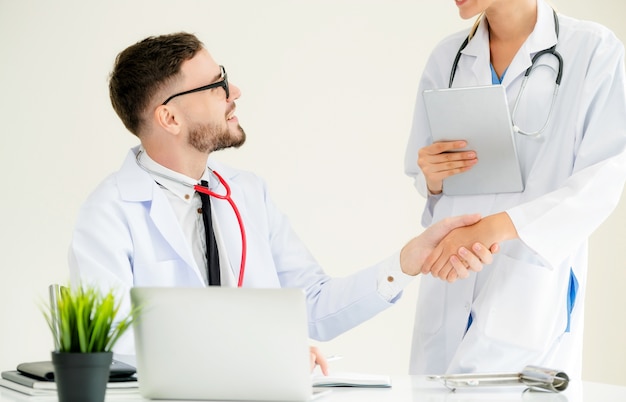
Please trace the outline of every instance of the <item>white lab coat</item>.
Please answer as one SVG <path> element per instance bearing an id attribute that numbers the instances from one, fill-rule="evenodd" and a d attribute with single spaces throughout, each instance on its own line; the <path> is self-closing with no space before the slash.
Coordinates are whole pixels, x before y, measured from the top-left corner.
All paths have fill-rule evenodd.
<path id="1" fill-rule="evenodd" d="M 559 15 L 560 31 L 557 48 L 564 60 L 562 83 L 549 125 L 540 139 L 516 134 L 515 138 L 526 189 L 521 193 L 466 196 L 428 196 L 424 178 L 417 164 L 418 150 L 432 142 L 422 96 L 424 89 L 447 88 L 453 60 L 468 31 L 461 32 L 444 39 L 432 53 L 421 79 L 414 112 L 414 120 L 406 155 L 405 171 L 415 179 L 417 190 L 428 199 L 421 223 L 427 226 L 447 216 L 477 212 L 485 216 L 504 211 L 510 215 L 520 239 L 504 243 L 493 264 L 468 279 L 449 284 L 430 276 L 422 278 L 418 298 L 410 370 L 414 374 L 473 372 L 518 371 L 528 364 L 541 365 L 565 370 L 572 378 L 579 378 L 581 372 L 584 294 L 586 289 L 588 237 L 613 211 L 621 195 L 626 174 L 626 105 L 623 46 L 610 31 L 599 25 Z M 557 43 L 552 10 L 543 0 L 538 0 L 538 24 L 507 69 L 503 82 L 512 111 L 524 75 L 534 54 Z M 533 73 L 520 104 L 515 122 L 525 131 L 536 130 L 543 124 L 550 105 L 556 73 L 549 67 L 538 67 Z M 453 87 L 491 85 L 490 59 L 487 23 L 482 21 L 474 37 L 462 53 Z M 552 55 L 539 59 L 539 65 L 557 66 Z M 568 316 L 568 292 L 576 293 L 573 309 Z M 473 322 L 467 330 L 470 311 Z"/>
<path id="2" fill-rule="evenodd" d="M 106 289 L 112 287 L 119 290 L 124 299 L 121 317 L 129 311 L 129 289 L 133 286 L 164 286 L 201 287 L 205 285 L 188 243 L 166 196 L 149 174 L 138 166 L 135 159 L 137 147 L 130 151 L 120 170 L 105 179 L 89 197 L 80 210 L 69 252 L 69 263 L 72 280 L 76 283 L 96 283 Z M 344 278 L 331 278 L 324 272 L 293 231 L 286 217 L 272 203 L 264 182 L 253 174 L 228 167 L 210 159 L 208 165 L 222 175 L 231 188 L 233 199 L 240 211 L 247 235 L 247 259 L 243 286 L 261 288 L 291 287 L 304 289 L 307 297 L 310 337 L 319 340 L 328 340 L 355 326 L 390 306 L 398 297 L 388 303 L 377 291 L 377 276 L 382 265 L 399 266 L 399 254 L 395 255 L 376 265 Z M 218 222 L 235 278 L 238 278 L 241 255 L 241 238 L 237 220 L 227 201 L 212 199 L 212 215 Z M 118 356 L 135 354 L 131 333 L 119 341 L 115 349 Z"/>

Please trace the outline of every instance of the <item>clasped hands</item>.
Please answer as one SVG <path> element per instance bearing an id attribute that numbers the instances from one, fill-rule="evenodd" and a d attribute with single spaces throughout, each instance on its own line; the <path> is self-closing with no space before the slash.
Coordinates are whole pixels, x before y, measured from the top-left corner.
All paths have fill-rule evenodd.
<path id="1" fill-rule="evenodd" d="M 430 273 L 434 276 L 449 282 L 469 276 L 469 271 L 480 271 L 484 264 L 491 264 L 494 255 L 499 251 L 499 242 L 517 237 L 517 232 L 507 213 L 503 212 L 482 219 L 478 214 L 447 218 L 433 225 L 419 236 L 408 243 L 401 252 L 401 265 L 403 272 L 413 275 Z M 469 170 L 478 162 L 476 152 L 463 150 L 468 145 L 465 140 L 435 142 L 419 150 L 417 163 L 423 174 L 430 194 L 438 194 L 442 192 L 444 179 Z"/>
<path id="2" fill-rule="evenodd" d="M 493 255 L 499 251 L 499 242 L 507 238 L 497 236 L 497 229 L 494 225 L 500 217 L 494 215 L 481 219 L 480 214 L 473 214 L 447 218 L 434 224 L 417 237 L 411 240 L 402 250 L 400 256 L 400 262 L 403 272 L 410 275 L 429 274 L 449 282 L 468 277 L 470 271 L 480 272 L 485 264 L 490 264 L 493 260 Z"/>

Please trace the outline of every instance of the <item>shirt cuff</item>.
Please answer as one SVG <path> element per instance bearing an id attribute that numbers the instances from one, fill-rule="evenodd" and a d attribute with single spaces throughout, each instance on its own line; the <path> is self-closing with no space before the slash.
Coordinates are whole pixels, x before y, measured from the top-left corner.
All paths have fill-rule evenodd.
<path id="1" fill-rule="evenodd" d="M 377 282 L 378 286 L 377 287 L 378 292 L 382 298 L 391 303 L 399 294 L 414 278 L 414 277 L 403 272 L 400 265 L 400 252 L 398 252 L 388 259 L 388 263 L 382 265 L 379 271 Z"/>

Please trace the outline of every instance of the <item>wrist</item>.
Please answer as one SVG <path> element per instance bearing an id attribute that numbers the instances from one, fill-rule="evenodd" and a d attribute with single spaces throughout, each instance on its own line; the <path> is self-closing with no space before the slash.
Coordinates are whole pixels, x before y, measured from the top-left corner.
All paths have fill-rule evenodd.
<path id="1" fill-rule="evenodd" d="M 400 258 L 400 268 L 403 273 L 411 276 L 415 276 L 421 272 L 421 267 L 426 257 L 421 255 L 420 251 L 413 246 L 415 239 L 413 239 L 403 247 L 400 253 L 399 260 Z"/>
<path id="2" fill-rule="evenodd" d="M 518 238 L 517 230 L 509 216 L 505 211 L 483 218 L 481 222 L 488 227 L 487 233 L 493 234 L 493 238 L 489 240 L 492 244 Z M 490 244 L 485 244 L 489 248 Z"/>
<path id="3" fill-rule="evenodd" d="M 439 187 L 438 190 L 434 189 L 429 185 L 427 185 L 427 189 L 430 194 L 433 195 L 438 195 L 442 193 L 442 186 Z"/>

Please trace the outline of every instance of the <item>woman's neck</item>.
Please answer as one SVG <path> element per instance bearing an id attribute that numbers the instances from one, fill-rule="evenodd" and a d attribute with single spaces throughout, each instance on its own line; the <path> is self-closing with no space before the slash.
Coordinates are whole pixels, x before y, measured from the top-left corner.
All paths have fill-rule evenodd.
<path id="1" fill-rule="evenodd" d="M 537 4 L 536 0 L 522 0 L 518 1 L 501 1 L 494 4 L 485 11 L 485 15 L 489 25 L 490 41 L 495 41 L 503 43 L 510 42 L 518 42 L 520 39 L 525 40 L 532 32 L 535 26 L 537 18 Z"/>
<path id="2" fill-rule="evenodd" d="M 490 55 L 491 62 L 498 77 L 502 77 L 503 73 L 508 67 L 517 53 L 528 37 L 533 32 L 537 18 L 537 4 L 536 0 L 522 0 L 518 1 L 501 1 L 496 3 L 485 11 L 486 19 L 489 27 Z"/>

